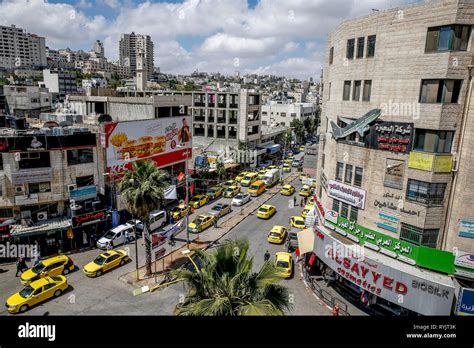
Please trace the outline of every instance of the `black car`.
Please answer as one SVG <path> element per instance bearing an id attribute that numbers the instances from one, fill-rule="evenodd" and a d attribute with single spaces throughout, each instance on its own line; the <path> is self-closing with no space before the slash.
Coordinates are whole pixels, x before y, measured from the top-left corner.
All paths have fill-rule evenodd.
<path id="1" fill-rule="evenodd" d="M 298 242 L 297 233 L 301 231 L 300 230 L 295 228 L 292 228 L 288 234 L 286 241 L 286 244 L 288 252 L 291 252 L 295 250 L 298 246 Z"/>

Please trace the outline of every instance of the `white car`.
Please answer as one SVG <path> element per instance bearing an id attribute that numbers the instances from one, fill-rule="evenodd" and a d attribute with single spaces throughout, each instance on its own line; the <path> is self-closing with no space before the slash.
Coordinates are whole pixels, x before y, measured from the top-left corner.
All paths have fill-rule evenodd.
<path id="1" fill-rule="evenodd" d="M 250 194 L 246 192 L 243 192 L 238 194 L 232 199 L 232 203 L 230 204 L 237 206 L 241 206 L 249 202 L 251 198 Z"/>
<path id="2" fill-rule="evenodd" d="M 111 240 L 113 245 L 114 249 L 117 245 L 126 244 L 125 231 L 128 231 L 129 237 L 133 237 L 133 227 L 128 224 L 122 224 L 110 230 L 102 237 L 98 240 L 96 244 L 98 248 L 103 249 L 107 249 L 108 246 Z"/>

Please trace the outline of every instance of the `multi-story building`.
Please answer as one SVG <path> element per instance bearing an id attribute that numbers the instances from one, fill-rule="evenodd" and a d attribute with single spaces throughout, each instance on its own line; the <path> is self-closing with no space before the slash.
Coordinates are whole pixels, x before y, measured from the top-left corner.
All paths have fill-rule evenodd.
<path id="1" fill-rule="evenodd" d="M 322 267 L 328 267 L 335 276 L 366 301 L 397 313 L 408 311 L 424 314 L 450 314 L 455 291 L 454 281 L 473 286 L 474 276 L 472 256 L 474 252 L 474 208 L 470 194 L 474 186 L 471 173 L 474 169 L 474 158 L 472 154 L 474 123 L 468 119 L 474 116 L 472 104 L 472 74 L 473 51 L 472 29 L 474 4 L 470 1 L 446 0 L 413 5 L 374 13 L 364 17 L 343 22 L 328 37 L 324 73 L 323 108 L 317 174 L 317 190 L 322 223 L 315 246 Z M 367 271 L 359 272 L 358 261 L 350 257 L 342 266 L 336 255 L 322 251 L 330 243 L 343 248 L 360 244 L 364 247 L 367 269 L 381 275 L 382 280 L 366 277 Z M 452 252 L 456 247 L 458 251 L 456 259 Z M 397 295 L 402 295 L 404 301 L 397 301 Z"/>
<path id="2" fill-rule="evenodd" d="M 67 71 L 58 70 L 44 69 L 43 72 L 43 81 L 39 84 L 49 89 L 50 93 L 57 94 L 61 97 L 69 94 L 73 94 L 77 92 L 76 73 Z"/>
<path id="3" fill-rule="evenodd" d="M 150 36 L 148 35 L 144 35 L 136 34 L 133 32 L 130 34 L 122 34 L 121 38 L 119 42 L 119 57 L 121 65 L 130 67 L 132 75 L 135 75 L 137 67 L 137 57 L 139 49 L 143 50 L 144 58 L 146 62 L 147 72 L 148 76 L 152 76 L 154 69 L 154 46 Z"/>
<path id="4" fill-rule="evenodd" d="M 3 88 L 3 93 L 5 97 L 6 109 L 9 114 L 17 116 L 37 118 L 41 112 L 47 112 L 52 110 L 52 100 L 50 92 L 47 89 L 34 86 L 5 85 Z"/>
<path id="5" fill-rule="evenodd" d="M 98 58 L 105 58 L 105 54 L 104 45 L 102 41 L 98 40 L 97 39 L 94 43 L 93 48 L 91 53 L 94 53 L 95 57 Z"/>
<path id="6" fill-rule="evenodd" d="M 90 53 L 82 50 L 75 51 L 70 49 L 71 48 L 65 48 L 67 49 L 62 49 L 58 50 L 60 57 L 67 62 L 71 63 L 82 62 L 88 60 L 90 57 Z"/>
<path id="7" fill-rule="evenodd" d="M 274 101 L 270 101 L 266 104 L 261 106 L 262 124 L 265 125 L 279 124 L 283 126 L 289 127 L 291 122 L 296 119 L 303 121 L 308 118 L 312 118 L 316 117 L 316 106 L 311 103 L 283 103 Z"/>
<path id="8" fill-rule="evenodd" d="M 18 28 L 14 25 L 9 26 L 0 26 L 0 32 L 1 36 L 0 41 L 0 67 L 10 69 L 24 67 L 45 67 L 47 63 L 46 57 L 45 38 L 34 34 L 26 33 L 23 29 Z"/>

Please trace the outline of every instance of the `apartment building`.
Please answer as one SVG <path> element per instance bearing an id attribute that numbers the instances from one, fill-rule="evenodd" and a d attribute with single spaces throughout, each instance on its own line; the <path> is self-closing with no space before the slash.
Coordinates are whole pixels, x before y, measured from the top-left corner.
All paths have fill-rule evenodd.
<path id="1" fill-rule="evenodd" d="M 43 80 L 39 85 L 46 87 L 51 93 L 59 95 L 61 98 L 69 94 L 73 94 L 77 92 L 76 73 L 67 71 L 59 70 L 43 69 Z"/>
<path id="2" fill-rule="evenodd" d="M 136 34 L 133 32 L 130 34 L 122 34 L 121 38 L 119 42 L 119 55 L 120 65 L 130 67 L 133 77 L 136 73 L 137 67 L 137 62 L 138 50 L 142 50 L 144 55 L 144 59 L 146 63 L 147 73 L 148 76 L 152 76 L 154 69 L 154 45 L 149 35 L 144 35 Z"/>
<path id="3" fill-rule="evenodd" d="M 23 67 L 46 67 L 45 38 L 34 34 L 26 33 L 24 29 L 18 28 L 14 25 L 9 26 L 0 26 L 0 67 L 9 69 Z"/>
<path id="4" fill-rule="evenodd" d="M 52 107 L 52 99 L 51 94 L 47 89 L 36 86 L 5 85 L 3 88 L 3 93 L 5 97 L 6 105 L 9 114 L 16 116 L 38 118 L 40 113 L 51 111 Z"/>
<path id="5" fill-rule="evenodd" d="M 316 106 L 311 103 L 292 103 L 284 102 L 270 101 L 266 104 L 261 106 L 262 124 L 265 125 L 279 124 L 283 126 L 289 127 L 291 122 L 295 119 L 297 119 L 303 122 L 305 119 L 312 118 L 316 117 Z"/>
<path id="6" fill-rule="evenodd" d="M 329 268 L 334 276 L 372 305 L 377 305 L 397 314 L 413 312 L 421 314 L 449 314 L 456 311 L 451 304 L 467 301 L 455 288 L 455 283 L 472 287 L 474 278 L 472 255 L 474 251 L 474 208 L 470 194 L 474 185 L 472 178 L 474 159 L 471 151 L 473 122 L 468 120 L 474 113 L 471 106 L 473 49 L 472 30 L 474 2 L 459 0 L 444 0 L 424 3 L 377 12 L 367 16 L 343 22 L 328 37 L 324 75 L 323 106 L 317 173 L 317 191 L 321 225 L 315 247 L 321 265 Z M 323 252 L 329 242 L 346 249 L 353 244 L 364 246 L 366 264 L 372 264 L 385 274 L 390 274 L 390 286 L 363 279 L 354 267 L 348 269 L 340 266 L 338 258 Z M 425 291 L 430 286 L 441 289 L 442 296 L 432 296 Z M 397 301 L 397 294 L 403 294 L 404 302 Z M 352 264 L 358 262 L 353 258 L 347 258 Z M 399 290 L 391 283 L 401 283 Z"/>

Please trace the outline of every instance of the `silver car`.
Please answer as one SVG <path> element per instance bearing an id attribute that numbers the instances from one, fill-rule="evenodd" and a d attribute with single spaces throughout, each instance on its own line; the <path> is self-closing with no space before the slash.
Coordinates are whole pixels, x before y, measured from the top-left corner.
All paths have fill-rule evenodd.
<path id="1" fill-rule="evenodd" d="M 241 206 L 249 202 L 251 198 L 250 199 L 250 194 L 246 192 L 242 192 L 238 194 L 232 199 L 232 203 L 230 204 L 237 206 Z"/>
<path id="2" fill-rule="evenodd" d="M 221 218 L 223 216 L 231 212 L 231 206 L 228 204 L 218 203 L 212 207 L 212 209 L 209 213 L 217 218 Z"/>

